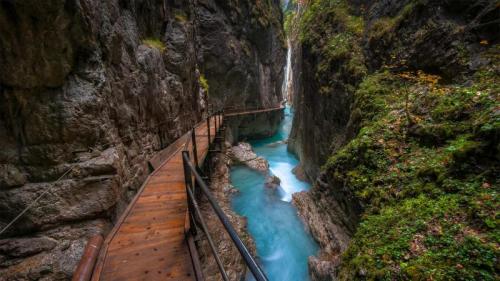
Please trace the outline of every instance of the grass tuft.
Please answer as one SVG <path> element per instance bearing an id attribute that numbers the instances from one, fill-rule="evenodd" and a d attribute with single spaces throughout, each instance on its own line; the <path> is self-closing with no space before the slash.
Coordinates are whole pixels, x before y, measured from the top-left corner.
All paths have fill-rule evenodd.
<path id="1" fill-rule="evenodd" d="M 166 47 L 164 43 L 159 39 L 155 38 L 147 38 L 142 41 L 143 44 L 149 46 L 150 48 L 154 48 L 159 50 L 160 52 L 164 52 L 166 51 Z"/>

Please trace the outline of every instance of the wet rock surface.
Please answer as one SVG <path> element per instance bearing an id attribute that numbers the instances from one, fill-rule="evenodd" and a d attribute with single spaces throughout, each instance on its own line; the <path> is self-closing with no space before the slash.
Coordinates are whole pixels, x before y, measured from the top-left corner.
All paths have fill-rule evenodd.
<path id="1" fill-rule="evenodd" d="M 277 132 L 280 124 L 284 117 L 283 109 L 278 111 L 275 111 L 239 116 L 226 117 L 226 126 L 229 128 L 226 132 L 226 140 L 234 144 L 240 141 L 246 141 L 254 139 L 260 139 L 272 136 Z"/>
<path id="2" fill-rule="evenodd" d="M 298 165 L 293 168 L 292 172 L 299 180 L 303 181 L 308 182 L 308 179 L 306 175 L 303 167 L 301 163 L 298 164 Z"/>
<path id="3" fill-rule="evenodd" d="M 210 190 L 242 240 L 254 256 L 256 252 L 255 244 L 247 231 L 247 222 L 245 218 L 238 215 L 231 209 L 231 197 L 237 190 L 230 184 L 229 171 L 230 173 L 231 160 L 227 155 L 219 154 L 211 160 L 212 167 L 214 167 L 211 177 Z M 243 279 L 246 274 L 247 268 L 237 249 L 208 202 L 205 200 L 201 200 L 200 205 L 202 209 L 202 213 L 207 223 L 210 234 L 213 239 L 225 269 L 230 280 L 238 281 Z M 202 264 L 204 276 L 206 280 L 222 280 L 217 265 L 209 247 L 208 241 L 202 238 L 197 244 Z"/>
<path id="4" fill-rule="evenodd" d="M 79 261 L 89 236 L 99 234 L 103 234 L 109 231 L 112 225 L 108 220 L 97 219 L 82 222 L 78 222 L 55 227 L 48 230 L 41 231 L 33 236 L 25 236 L 21 238 L 9 238 L 0 240 L 0 261 L 1 265 L 0 270 L 1 273 L 0 280 L 68 280 Z"/>
<path id="5" fill-rule="evenodd" d="M 262 157 L 257 156 L 253 150 L 251 145 L 248 143 L 242 142 L 237 145 L 232 147 L 228 153 L 232 160 L 233 160 L 234 164 L 238 164 L 245 165 L 252 169 L 256 170 L 267 175 L 269 167 L 267 160 Z"/>
<path id="6" fill-rule="evenodd" d="M 279 186 L 281 182 L 280 178 L 274 175 L 268 175 L 265 180 L 265 187 L 273 189 L 279 187 Z"/>
<path id="7" fill-rule="evenodd" d="M 237 101 L 254 99 L 259 104 L 272 104 L 278 101 L 282 63 L 281 25 L 265 21 L 258 25 L 258 31 L 237 26 L 242 18 L 249 24 L 262 18 L 280 22 L 281 12 L 263 15 L 270 8 L 278 7 L 277 2 L 255 9 L 253 1 L 222 2 L 218 1 L 146 1 L 142 0 L 108 1 L 3 1 L 0 5 L 0 145 L 0 229 L 45 191 L 40 200 L 0 237 L 0 280 L 68 280 L 81 256 L 87 238 L 96 233 L 106 234 L 115 219 L 124 209 L 148 174 L 147 160 L 158 151 L 174 141 L 200 120 L 206 105 L 205 94 L 199 86 L 199 75 L 207 71 L 231 74 L 208 77 L 220 83 L 213 86 L 214 104 L 223 96 L 238 93 Z M 272 38 L 271 44 L 258 45 L 262 36 Z M 237 91 L 242 81 L 250 81 L 245 91 Z M 212 42 L 210 38 L 214 29 L 219 30 Z M 225 54 L 219 57 L 219 50 Z"/>
<path id="8" fill-rule="evenodd" d="M 357 219 L 352 214 L 357 212 L 350 209 L 344 209 L 350 202 L 346 200 L 340 201 L 343 195 L 331 196 L 326 196 L 316 190 L 312 190 L 308 192 L 301 192 L 293 194 L 292 199 L 292 204 L 297 207 L 298 214 L 310 231 L 313 237 L 317 240 L 320 245 L 320 251 L 318 255 L 309 258 L 308 264 L 312 280 L 335 280 L 336 276 L 336 267 L 340 260 L 340 255 L 344 252 L 347 247 L 356 225 Z"/>

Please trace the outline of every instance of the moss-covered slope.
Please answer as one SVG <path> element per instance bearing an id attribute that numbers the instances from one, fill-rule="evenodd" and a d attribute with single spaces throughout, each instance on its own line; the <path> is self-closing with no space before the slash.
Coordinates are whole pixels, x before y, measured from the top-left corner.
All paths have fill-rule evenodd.
<path id="1" fill-rule="evenodd" d="M 349 114 L 349 119 L 335 125 L 341 128 L 337 133 L 325 133 L 330 139 L 330 156 L 323 166 L 321 175 L 309 195 L 322 211 L 319 217 L 339 229 L 323 228 L 329 238 L 342 237 L 339 232 L 350 234 L 352 240 L 344 246 L 334 242 L 320 241 L 324 251 L 319 258 L 332 264 L 330 272 L 316 262 L 310 262 L 314 280 L 326 280 L 335 277 L 341 280 L 498 280 L 499 230 L 498 200 L 500 163 L 499 140 L 500 131 L 499 84 L 500 51 L 497 34 L 492 33 L 491 21 L 499 11 L 489 1 L 460 1 L 451 6 L 447 1 L 398 1 L 318 1 L 310 1 L 301 26 L 305 71 L 315 75 L 308 75 L 309 92 L 300 93 L 306 108 L 310 99 L 325 103 L 333 99 L 349 103 L 343 114 Z M 356 218 L 346 222 L 327 209 L 337 206 L 339 211 Z M 322 120 L 309 125 L 328 131 Z M 308 221 L 315 215 L 307 212 L 301 214 Z M 303 136 L 302 145 L 307 147 L 308 136 Z M 322 227 L 311 225 L 314 234 Z M 322 108 L 315 116 L 326 114 Z"/>
<path id="2" fill-rule="evenodd" d="M 331 179 L 348 187 L 365 208 L 358 228 L 342 260 L 340 267 L 340 279 L 350 280 L 365 277 L 369 279 L 432 280 L 496 280 L 499 231 L 498 210 L 498 172 L 500 168 L 498 158 L 498 146 L 500 123 L 498 112 L 498 77 L 491 76 L 491 72 L 478 73 L 476 82 L 469 86 L 436 84 L 438 77 L 424 74 L 394 73 L 383 71 L 366 77 L 356 92 L 354 108 L 360 111 L 362 128 L 357 136 L 329 159 L 323 169 Z"/>

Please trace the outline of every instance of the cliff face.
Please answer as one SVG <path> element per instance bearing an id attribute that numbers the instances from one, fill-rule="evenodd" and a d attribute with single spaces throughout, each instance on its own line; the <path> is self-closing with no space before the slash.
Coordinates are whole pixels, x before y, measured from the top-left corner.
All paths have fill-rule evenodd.
<path id="1" fill-rule="evenodd" d="M 202 12 L 209 8 L 229 14 L 239 14 L 239 5 L 248 8 L 253 6 L 245 1 L 228 7 L 225 1 L 148 1 L 138 0 L 118 1 L 0 1 L 0 146 L 0 229 L 29 205 L 34 205 L 3 234 L 0 243 L 0 274 L 3 280 L 65 280 L 70 277 L 89 235 L 99 233 L 106 234 L 113 222 L 136 192 L 148 173 L 147 161 L 155 152 L 171 143 L 201 119 L 206 103 L 203 90 L 199 87 L 199 68 L 211 71 L 209 60 L 201 60 L 205 53 L 214 51 L 218 48 L 207 43 L 208 34 L 196 34 L 207 21 Z M 238 93 L 243 100 L 254 98 L 263 105 L 280 98 L 275 89 L 281 85 L 279 79 L 273 80 L 279 74 L 280 50 L 277 45 L 267 46 L 245 43 L 246 49 L 252 55 L 239 62 L 239 66 L 256 75 L 216 76 L 221 84 L 243 84 L 250 79 L 254 89 Z M 245 14 L 246 21 L 258 20 L 265 12 L 268 18 L 281 18 L 280 12 L 272 4 L 264 9 Z M 259 27 L 262 33 L 279 41 L 281 30 L 279 26 L 270 24 Z M 241 29 L 234 21 L 218 21 L 222 30 Z M 242 32 L 228 36 L 236 41 Z M 218 87 L 214 83 L 213 91 L 217 99 Z M 221 30 L 219 40 L 226 40 Z"/>
<path id="2" fill-rule="evenodd" d="M 285 62 L 285 47 L 284 34 L 282 26 L 282 16 L 278 0 L 266 1 L 232 0 L 228 1 L 217 1 L 199 0 L 196 9 L 196 13 L 199 20 L 197 27 L 197 32 L 200 43 L 199 55 L 201 63 L 201 71 L 209 81 L 210 87 L 210 100 L 217 104 L 223 104 L 232 106 L 265 107 L 277 106 L 282 100 L 281 88 L 283 77 L 283 66 Z"/>
<path id="3" fill-rule="evenodd" d="M 330 1 L 315 0 L 304 6 L 297 26 L 299 35 L 294 44 L 294 105 L 296 112 L 289 148 L 298 153 L 308 178 L 315 179 L 312 191 L 294 195 L 294 203 L 323 249 L 321 254 L 309 260 L 313 280 L 363 280 L 367 279 L 416 280 L 472 279 L 494 280 L 498 245 L 495 239 L 495 193 L 498 188 L 498 116 L 498 77 L 499 70 L 498 25 L 499 9 L 493 1 Z M 484 253 L 477 263 L 468 262 L 478 252 Z"/>
<path id="4" fill-rule="evenodd" d="M 272 136 L 276 133 L 284 116 L 284 110 L 278 110 L 269 112 L 254 114 L 246 116 L 234 116 L 226 118 L 226 125 L 228 129 L 225 137 L 227 142 L 234 145 L 239 141 L 243 141 L 264 138 Z"/>
<path id="5" fill-rule="evenodd" d="M 358 43 L 362 35 L 363 23 L 356 15 L 348 19 L 352 21 L 347 26 L 344 19 L 336 17 L 332 11 L 323 11 L 314 15 L 302 6 L 298 14 L 291 25 L 292 40 L 293 84 L 292 88 L 294 98 L 293 103 L 295 111 L 294 121 L 289 142 L 289 148 L 299 156 L 307 176 L 310 180 L 314 180 L 319 174 L 321 165 L 325 162 L 331 152 L 343 144 L 345 140 L 353 135 L 353 129 L 348 126 L 353 88 L 367 71 L 363 63 L 363 53 Z M 306 30 L 302 21 L 309 20 L 316 30 L 305 39 Z M 319 4 L 313 1 L 312 9 L 320 10 Z M 348 36 L 339 35 L 343 30 L 347 31 Z M 342 13 L 347 8 L 339 4 Z M 320 3 L 332 7 L 333 3 Z M 355 7 L 354 11 L 359 11 L 359 7 Z"/>

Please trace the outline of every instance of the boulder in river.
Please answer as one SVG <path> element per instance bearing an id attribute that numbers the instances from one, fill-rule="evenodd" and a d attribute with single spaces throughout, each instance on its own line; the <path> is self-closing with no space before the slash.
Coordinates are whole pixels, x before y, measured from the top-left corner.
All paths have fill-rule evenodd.
<path id="1" fill-rule="evenodd" d="M 300 162 L 299 164 L 292 169 L 292 172 L 297 178 L 298 179 L 302 181 L 307 182 L 308 180 L 302 165 Z"/>
<path id="2" fill-rule="evenodd" d="M 264 173 L 268 172 L 269 165 L 266 159 L 262 157 L 257 156 L 249 143 L 241 142 L 232 147 L 229 154 L 232 159 L 236 164 L 239 163 L 246 165 L 251 168 L 260 172 Z"/>
<path id="3" fill-rule="evenodd" d="M 265 186 L 268 188 L 272 188 L 272 189 L 276 188 L 280 185 L 281 181 L 278 176 L 272 175 L 268 175 L 266 178 L 265 182 Z"/>

